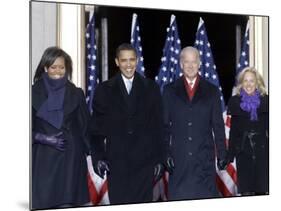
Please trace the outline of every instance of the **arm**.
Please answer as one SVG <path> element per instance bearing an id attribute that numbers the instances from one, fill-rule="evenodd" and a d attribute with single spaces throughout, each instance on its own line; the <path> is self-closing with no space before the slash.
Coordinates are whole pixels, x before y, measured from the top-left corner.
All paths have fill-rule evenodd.
<path id="1" fill-rule="evenodd" d="M 96 161 L 106 159 L 105 156 L 105 145 L 104 141 L 106 137 L 106 118 L 107 110 L 106 95 L 104 98 L 105 93 L 101 83 L 97 88 L 94 95 L 93 105 L 92 110 L 93 108 L 93 112 L 90 118 L 88 127 L 87 132 L 87 137 L 90 147 L 93 157 L 92 155 L 93 162 L 98 162 Z"/>
<path id="2" fill-rule="evenodd" d="M 63 134 L 63 132 L 58 132 L 57 134 L 53 134 L 49 135 L 36 131 L 35 126 L 36 111 L 32 106 L 32 145 L 35 144 L 39 144 L 48 146 L 60 151 L 64 151 L 65 149 L 65 140 Z"/>
<path id="3" fill-rule="evenodd" d="M 165 149 L 165 155 L 166 159 L 165 164 L 167 171 L 171 174 L 173 173 L 173 169 L 175 168 L 171 147 L 172 149 L 172 144 L 171 123 L 169 107 L 169 97 L 170 99 L 169 92 L 169 91 L 166 86 L 164 89 L 162 100 L 163 98 L 163 115 L 164 133 L 163 137 Z"/>
<path id="4" fill-rule="evenodd" d="M 231 115 L 230 129 L 229 136 L 228 153 L 228 160 L 231 162 L 233 162 L 234 158 L 236 155 L 237 142 L 237 138 L 236 137 L 241 133 L 239 129 L 239 124 L 237 115 L 235 115 L 234 107 L 235 105 L 233 98 L 232 97 L 229 101 L 228 106 L 228 112 L 227 110 L 228 115 Z M 242 135 L 240 135 L 240 139 L 242 139 Z"/>
<path id="5" fill-rule="evenodd" d="M 213 99 L 212 116 L 212 127 L 215 138 L 215 142 L 217 153 L 217 157 L 219 161 L 225 161 L 226 159 L 226 153 L 225 134 L 225 129 L 222 112 L 220 96 L 219 91 L 220 90 L 216 89 Z"/>
<path id="6" fill-rule="evenodd" d="M 154 101 L 152 105 L 153 106 L 151 114 L 155 114 L 153 115 L 151 115 L 152 121 L 151 120 L 152 125 L 151 125 L 154 130 L 155 132 L 156 130 L 155 137 L 156 141 L 157 139 L 156 149 L 157 147 L 158 157 L 158 162 L 160 163 L 164 163 L 165 159 L 165 146 L 163 142 L 163 132 L 164 128 L 163 119 L 163 110 L 162 99 L 159 87 L 155 84 L 154 92 L 152 96 L 152 99 L 154 99 Z"/>
<path id="7" fill-rule="evenodd" d="M 80 127 L 81 135 L 83 140 L 84 148 L 86 154 L 90 154 L 91 149 L 90 146 L 90 140 L 88 139 L 87 138 L 86 134 L 89 123 L 90 117 L 90 113 L 89 113 L 85 98 L 84 93 L 82 90 L 83 89 L 78 89 L 79 91 L 80 100 L 79 107 L 78 118 L 78 122 Z"/>

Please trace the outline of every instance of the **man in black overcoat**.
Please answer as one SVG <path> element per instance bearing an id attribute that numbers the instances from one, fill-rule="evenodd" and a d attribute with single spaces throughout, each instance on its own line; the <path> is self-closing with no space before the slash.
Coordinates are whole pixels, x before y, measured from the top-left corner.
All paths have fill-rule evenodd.
<path id="1" fill-rule="evenodd" d="M 165 133 L 165 141 L 169 143 L 169 161 L 173 160 L 175 169 L 169 178 L 168 199 L 173 200 L 207 198 L 220 196 L 219 195 L 216 185 L 216 168 L 215 157 L 217 154 L 219 170 L 226 167 L 225 156 L 225 135 L 219 91 L 216 87 L 199 76 L 198 72 L 200 64 L 200 56 L 198 50 L 192 47 L 186 47 L 181 51 L 180 58 L 180 65 L 184 75 L 174 82 L 164 87 L 163 98 Z"/>
<path id="2" fill-rule="evenodd" d="M 137 61 L 137 57 L 136 50 L 129 44 L 121 44 L 116 51 L 116 57 L 115 61 L 120 70 L 116 75 L 109 80 L 102 83 L 97 87 L 94 97 L 93 110 L 88 134 L 92 144 L 92 156 L 94 168 L 97 174 L 103 177 L 105 170 L 108 174 L 108 179 L 109 199 L 111 204 L 146 202 L 152 201 L 153 191 L 153 183 L 161 177 L 163 172 L 163 168 L 164 151 L 162 135 L 163 135 L 162 106 L 161 94 L 158 85 L 153 81 L 140 76 L 136 71 Z"/>

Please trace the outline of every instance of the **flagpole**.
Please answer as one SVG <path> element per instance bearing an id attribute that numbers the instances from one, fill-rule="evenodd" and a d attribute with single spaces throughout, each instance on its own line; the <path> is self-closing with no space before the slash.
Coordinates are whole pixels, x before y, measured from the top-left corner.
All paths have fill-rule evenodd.
<path id="1" fill-rule="evenodd" d="M 170 20 L 170 24 L 171 26 L 174 21 L 176 17 L 174 14 L 172 14 Z"/>
<path id="2" fill-rule="evenodd" d="M 108 23 L 107 18 L 102 18 L 101 21 L 101 50 L 102 70 L 102 81 L 104 81 L 108 80 Z"/>
<path id="3" fill-rule="evenodd" d="M 137 16 L 137 15 L 135 12 L 133 15 L 132 22 L 131 33 L 131 37 L 133 37 L 133 32 L 135 27 Z"/>

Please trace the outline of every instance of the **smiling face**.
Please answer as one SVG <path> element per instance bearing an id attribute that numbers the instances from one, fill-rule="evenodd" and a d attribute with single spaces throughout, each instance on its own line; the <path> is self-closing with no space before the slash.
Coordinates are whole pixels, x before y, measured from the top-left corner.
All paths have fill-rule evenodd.
<path id="1" fill-rule="evenodd" d="M 190 80 L 192 80 L 197 76 L 200 65 L 200 61 L 197 54 L 196 54 L 195 50 L 188 48 L 184 50 L 181 55 L 180 64 L 181 68 L 183 71 L 184 76 Z"/>
<path id="2" fill-rule="evenodd" d="M 136 70 L 137 64 L 137 58 L 135 52 L 132 50 L 121 50 L 117 58 L 115 58 L 115 62 L 116 64 L 119 68 L 123 76 L 124 76 L 129 79 L 133 77 Z"/>
<path id="3" fill-rule="evenodd" d="M 50 68 L 45 67 L 45 69 L 48 75 L 51 79 L 59 79 L 63 77 L 64 77 L 66 71 L 65 66 L 65 61 L 63 57 L 58 57 L 51 66 L 48 67 Z"/>
<path id="4" fill-rule="evenodd" d="M 242 81 L 242 87 L 244 90 L 248 95 L 252 95 L 255 91 L 257 86 L 257 81 L 255 76 L 256 75 L 251 72 L 246 72 L 244 75 L 244 77 Z"/>

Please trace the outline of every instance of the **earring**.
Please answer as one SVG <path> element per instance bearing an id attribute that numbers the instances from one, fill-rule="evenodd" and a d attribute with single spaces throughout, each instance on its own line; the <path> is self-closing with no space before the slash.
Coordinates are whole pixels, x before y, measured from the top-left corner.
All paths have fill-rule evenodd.
<path id="1" fill-rule="evenodd" d="M 44 69 L 46 73 L 48 72 L 47 68 L 45 67 Z"/>

